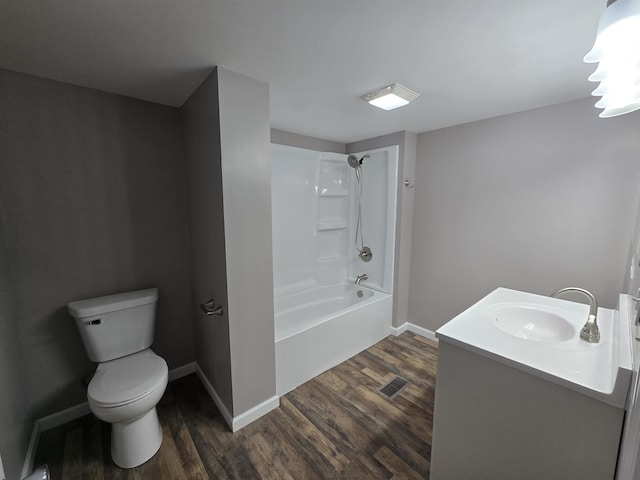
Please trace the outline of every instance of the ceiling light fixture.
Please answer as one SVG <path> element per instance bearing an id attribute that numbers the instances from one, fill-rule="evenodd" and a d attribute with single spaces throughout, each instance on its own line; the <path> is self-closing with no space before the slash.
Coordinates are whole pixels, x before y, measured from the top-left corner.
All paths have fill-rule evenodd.
<path id="1" fill-rule="evenodd" d="M 594 106 L 605 109 L 598 115 L 603 118 L 616 116 L 640 109 L 640 0 L 609 0 L 599 22 L 597 35 L 593 48 L 584 58 L 585 63 L 599 63 L 597 69 L 587 80 L 601 83 L 591 94 L 602 97 Z"/>
<path id="2" fill-rule="evenodd" d="M 399 84 L 395 83 L 366 94 L 360 97 L 372 105 L 385 110 L 390 110 L 404 106 L 419 96 L 419 94 Z"/>

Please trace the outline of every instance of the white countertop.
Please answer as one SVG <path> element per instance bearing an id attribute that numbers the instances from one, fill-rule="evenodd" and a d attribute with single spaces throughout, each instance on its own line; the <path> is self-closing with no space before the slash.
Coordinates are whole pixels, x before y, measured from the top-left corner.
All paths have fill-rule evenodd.
<path id="1" fill-rule="evenodd" d="M 632 365 L 631 323 L 628 317 L 630 299 L 628 295 L 621 295 L 619 308 L 615 310 L 599 308 L 597 318 L 601 339 L 599 343 L 589 343 L 579 338 L 579 333 L 589 314 L 589 305 L 508 289 L 500 287 L 460 314 L 436 331 L 439 340 L 452 344 L 594 398 L 618 408 L 624 408 L 631 379 Z M 575 331 L 571 337 L 562 341 L 532 341 L 506 333 L 495 326 L 496 319 L 493 313 L 501 305 L 519 305 L 525 307 L 537 307 L 542 310 L 555 313 L 569 322 Z"/>

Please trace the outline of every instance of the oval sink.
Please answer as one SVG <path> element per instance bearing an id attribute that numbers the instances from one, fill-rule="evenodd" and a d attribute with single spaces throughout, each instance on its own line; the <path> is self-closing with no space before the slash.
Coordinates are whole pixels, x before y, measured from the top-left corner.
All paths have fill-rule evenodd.
<path id="1" fill-rule="evenodd" d="M 541 342 L 559 342 L 567 340 L 574 336 L 575 330 L 572 324 L 556 313 L 528 306 L 503 306 L 492 310 L 491 314 L 493 325 L 502 331 L 513 336 L 527 340 Z"/>

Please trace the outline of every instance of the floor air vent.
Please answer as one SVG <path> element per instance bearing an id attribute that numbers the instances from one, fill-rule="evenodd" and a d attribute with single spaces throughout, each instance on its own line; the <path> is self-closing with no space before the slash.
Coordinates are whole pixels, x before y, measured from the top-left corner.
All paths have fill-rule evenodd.
<path id="1" fill-rule="evenodd" d="M 401 377 L 397 376 L 378 389 L 379 392 L 389 399 L 393 399 L 410 383 Z"/>

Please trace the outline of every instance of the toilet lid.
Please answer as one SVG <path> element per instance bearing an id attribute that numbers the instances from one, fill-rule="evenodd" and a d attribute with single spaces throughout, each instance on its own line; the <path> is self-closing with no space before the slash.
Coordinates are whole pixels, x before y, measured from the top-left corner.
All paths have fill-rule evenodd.
<path id="1" fill-rule="evenodd" d="M 162 384 L 166 385 L 168 374 L 168 369 L 166 361 L 148 349 L 141 352 L 107 362 L 100 363 L 88 388 L 88 398 L 95 405 L 105 407 L 116 407 L 130 403 L 152 392 Z"/>

